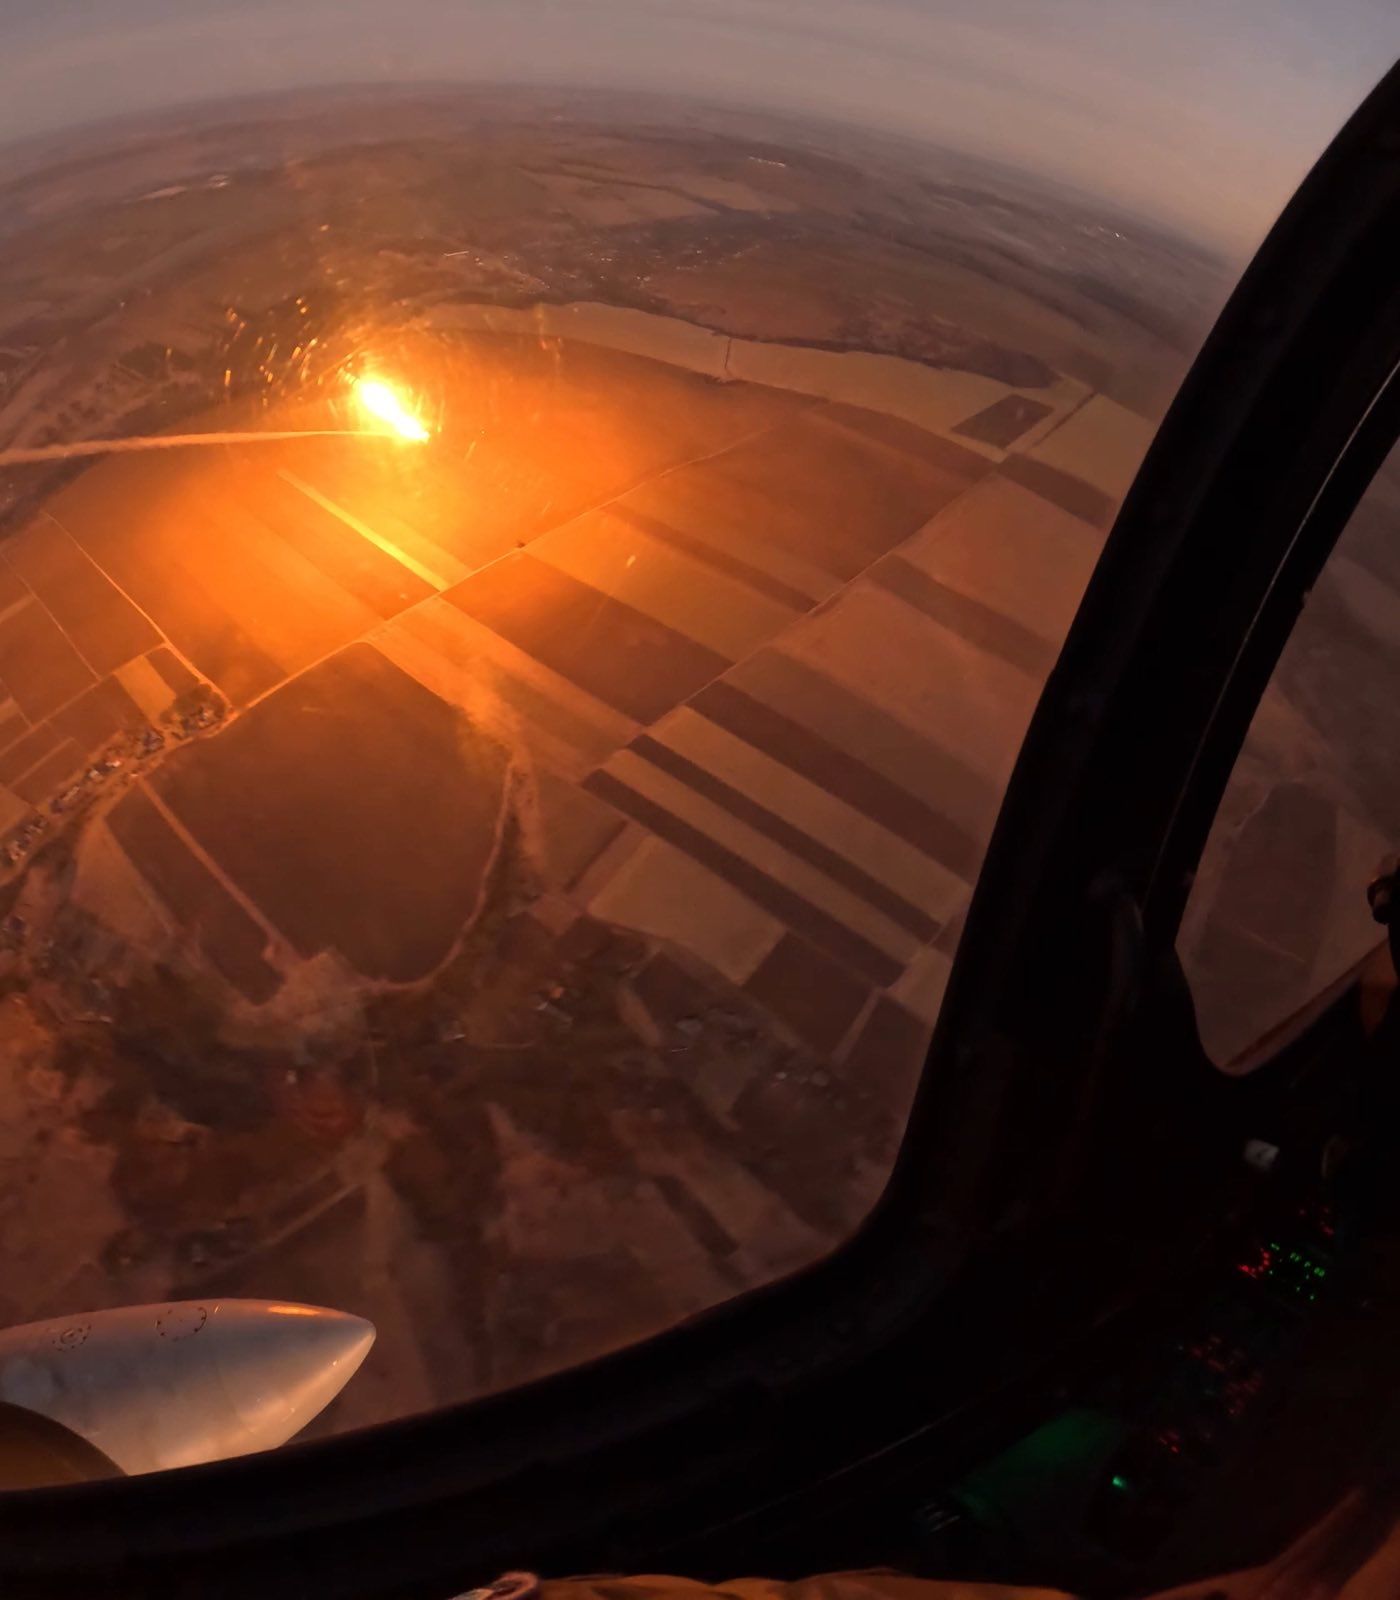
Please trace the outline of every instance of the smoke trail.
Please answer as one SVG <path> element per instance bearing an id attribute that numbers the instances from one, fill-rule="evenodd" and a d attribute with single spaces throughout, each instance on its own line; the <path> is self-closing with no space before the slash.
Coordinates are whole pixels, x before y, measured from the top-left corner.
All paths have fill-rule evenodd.
<path id="1" fill-rule="evenodd" d="M 89 440 L 0 451 L 0 467 L 50 461 L 59 461 L 117 453 L 214 445 L 227 445 L 333 437 L 354 437 L 402 441 L 397 434 L 375 430 L 340 429 L 254 432 L 215 432 L 181 435 L 164 435 L 102 440 Z"/>

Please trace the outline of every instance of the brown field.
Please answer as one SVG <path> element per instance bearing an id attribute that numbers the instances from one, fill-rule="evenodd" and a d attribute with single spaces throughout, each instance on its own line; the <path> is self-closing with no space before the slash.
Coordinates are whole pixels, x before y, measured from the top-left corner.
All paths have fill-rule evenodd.
<path id="1" fill-rule="evenodd" d="M 355 644 L 308 670 L 258 704 L 219 737 L 189 746 L 161 767 L 151 783 L 163 802 L 236 887 L 304 958 L 331 949 L 365 977 L 403 983 L 423 978 L 445 958 L 476 904 L 499 832 L 503 800 L 504 754 L 472 733 L 463 716 L 365 644 Z"/>

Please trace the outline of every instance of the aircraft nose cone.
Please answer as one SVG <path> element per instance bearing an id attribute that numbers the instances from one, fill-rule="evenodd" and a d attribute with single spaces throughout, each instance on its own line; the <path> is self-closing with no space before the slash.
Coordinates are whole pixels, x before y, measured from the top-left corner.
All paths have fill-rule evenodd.
<path id="1" fill-rule="evenodd" d="M 125 1308 L 0 1331 L 0 1399 L 45 1415 L 87 1439 L 126 1473 L 141 1473 L 270 1449 L 290 1439 L 331 1401 L 362 1363 L 375 1338 L 374 1326 L 358 1317 L 325 1308 L 247 1300 L 208 1300 Z"/>
<path id="2" fill-rule="evenodd" d="M 247 1450 L 267 1448 L 293 1437 L 331 1402 L 362 1363 L 377 1337 L 372 1323 L 345 1312 L 286 1303 L 272 1303 L 249 1310 L 247 1302 L 221 1302 L 215 1314 L 221 1333 L 218 1349 L 220 1371 L 232 1407 L 248 1429 L 250 1437 L 267 1438 L 268 1444 L 248 1444 Z"/>

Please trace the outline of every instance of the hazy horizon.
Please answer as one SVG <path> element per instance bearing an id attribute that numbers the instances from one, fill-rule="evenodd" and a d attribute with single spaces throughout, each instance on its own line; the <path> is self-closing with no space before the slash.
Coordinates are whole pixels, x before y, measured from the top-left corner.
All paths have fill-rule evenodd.
<path id="1" fill-rule="evenodd" d="M 585 9 L 553 0 L 408 0 L 391 10 L 375 0 L 311 0 L 297 7 L 212 0 L 193 11 L 167 0 L 13 0 L 0 31 L 11 81 L 0 114 L 0 143 L 7 144 L 112 118 L 258 94 L 364 83 L 403 88 L 505 84 L 677 94 L 715 103 L 859 125 L 1002 161 L 1078 188 L 1237 254 L 1255 243 L 1323 147 L 1400 51 L 1400 13 L 1379 0 L 1353 0 L 1323 17 L 1303 0 L 1234 0 L 1163 7 L 1148 0 L 1064 0 L 1052 9 L 1033 0 L 1000 0 L 992 14 L 972 0 L 807 0 L 599 0 Z"/>

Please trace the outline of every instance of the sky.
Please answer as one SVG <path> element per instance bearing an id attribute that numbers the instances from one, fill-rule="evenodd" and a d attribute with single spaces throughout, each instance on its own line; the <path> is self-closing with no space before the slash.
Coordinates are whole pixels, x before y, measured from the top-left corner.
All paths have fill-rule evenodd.
<path id="1" fill-rule="evenodd" d="M 1347 114 L 1400 54 L 1400 4 L 1395 0 L 0 0 L 0 143 L 112 115 L 260 91 L 352 82 L 525 82 L 645 89 L 820 116 L 925 138 L 1060 178 L 1235 253 L 1250 249 Z"/>

